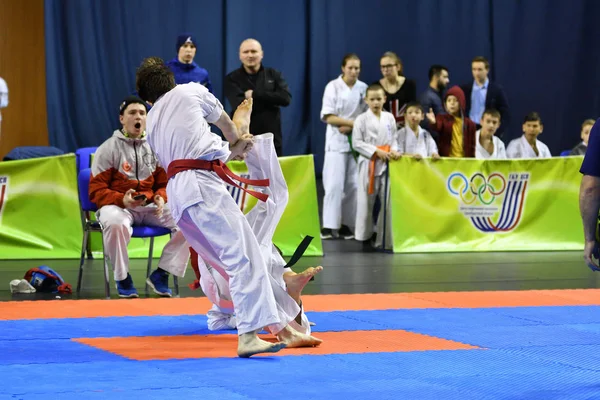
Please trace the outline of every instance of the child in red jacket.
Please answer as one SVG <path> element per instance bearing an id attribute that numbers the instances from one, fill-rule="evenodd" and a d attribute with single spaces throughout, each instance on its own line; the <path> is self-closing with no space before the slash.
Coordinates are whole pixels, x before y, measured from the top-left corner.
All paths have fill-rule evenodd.
<path id="1" fill-rule="evenodd" d="M 444 97 L 444 104 L 447 114 L 440 114 L 436 116 L 431 108 L 426 116 L 430 123 L 431 129 L 439 133 L 438 142 L 439 155 L 443 157 L 463 157 L 474 158 L 476 145 L 476 124 L 465 115 L 466 102 L 464 93 L 461 88 L 456 85 L 449 89 Z"/>

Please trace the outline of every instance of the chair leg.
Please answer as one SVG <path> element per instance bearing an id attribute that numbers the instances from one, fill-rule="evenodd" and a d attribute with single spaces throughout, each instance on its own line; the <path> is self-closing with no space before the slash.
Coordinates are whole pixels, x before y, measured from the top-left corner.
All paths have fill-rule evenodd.
<path id="1" fill-rule="evenodd" d="M 105 295 L 106 299 L 110 299 L 110 288 L 109 283 L 110 285 L 109 264 L 109 260 L 105 251 L 105 249 L 103 239 L 103 231 L 101 235 L 103 254 L 103 265 L 104 271 L 105 291 Z"/>
<path id="2" fill-rule="evenodd" d="M 88 241 L 87 245 L 86 246 L 87 258 L 91 260 L 92 258 L 93 260 L 93 256 L 91 248 L 91 241 Z"/>
<path id="3" fill-rule="evenodd" d="M 79 295 L 81 287 L 83 271 L 83 267 L 84 263 L 86 249 L 88 242 L 89 235 L 89 231 L 84 229 L 83 240 L 81 252 L 79 269 L 77 286 L 76 291 L 77 295 Z"/>
<path id="4" fill-rule="evenodd" d="M 175 297 L 179 297 L 179 290 L 178 277 L 174 275 L 173 276 L 174 287 Z"/>
<path id="5" fill-rule="evenodd" d="M 146 279 L 150 276 L 152 265 L 153 250 L 154 244 L 154 237 L 150 237 L 149 250 L 148 258 L 147 263 L 147 270 Z M 149 287 L 147 283 L 147 281 L 145 287 L 146 295 L 150 294 L 149 293 Z"/>

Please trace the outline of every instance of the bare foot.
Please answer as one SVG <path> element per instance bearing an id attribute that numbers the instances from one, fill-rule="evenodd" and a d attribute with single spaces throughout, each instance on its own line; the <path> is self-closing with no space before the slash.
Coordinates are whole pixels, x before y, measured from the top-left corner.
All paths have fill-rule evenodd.
<path id="1" fill-rule="evenodd" d="M 289 348 L 306 347 L 314 347 L 320 345 L 322 342 L 322 340 L 309 335 L 303 334 L 295 330 L 288 325 L 281 331 L 276 335 L 279 341 L 283 343 Z"/>
<path id="2" fill-rule="evenodd" d="M 238 130 L 241 135 L 250 133 L 249 128 L 251 117 L 253 103 L 253 99 L 251 98 L 243 101 L 237 108 L 232 117 L 232 121 L 236 126 Z"/>
<path id="3" fill-rule="evenodd" d="M 298 274 L 293 272 L 284 273 L 283 278 L 286 285 L 288 294 L 295 300 L 299 303 L 302 290 L 312 277 L 319 273 L 324 269 L 321 265 L 316 267 L 311 267 Z"/>
<path id="4" fill-rule="evenodd" d="M 273 343 L 265 341 L 259 338 L 256 331 L 238 335 L 238 347 L 237 352 L 239 357 L 246 358 L 259 353 L 275 353 L 286 347 L 286 344 L 281 342 Z"/>

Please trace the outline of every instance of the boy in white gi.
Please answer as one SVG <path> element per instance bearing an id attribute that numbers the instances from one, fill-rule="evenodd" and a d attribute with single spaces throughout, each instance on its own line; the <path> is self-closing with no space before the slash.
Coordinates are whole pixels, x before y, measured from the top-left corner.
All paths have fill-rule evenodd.
<path id="1" fill-rule="evenodd" d="M 522 158 L 548 158 L 552 157 L 549 148 L 536 138 L 543 132 L 543 124 L 541 118 L 537 112 L 531 112 L 524 118 L 523 129 L 524 134 L 519 138 L 513 139 L 506 148 L 507 157 L 511 159 Z"/>
<path id="2" fill-rule="evenodd" d="M 420 102 L 411 102 L 407 104 L 405 115 L 406 126 L 399 130 L 396 139 L 395 149 L 403 156 L 409 156 L 419 160 L 423 158 L 430 157 L 434 159 L 439 159 L 438 149 L 434 139 L 428 131 L 418 125 L 424 120 L 424 113 Z"/>
<path id="3" fill-rule="evenodd" d="M 164 64 L 143 64 L 137 69 L 136 80 L 138 92 L 143 99 L 152 105 L 147 121 L 149 142 L 161 163 L 166 166 L 169 179 L 167 187 L 173 216 L 191 247 L 228 281 L 236 316 L 238 331 L 238 356 L 245 357 L 266 352 L 276 352 L 285 347 L 313 346 L 322 343 L 319 339 L 298 332 L 288 325 L 300 312 L 300 307 L 269 274 L 258 242 L 247 220 L 228 191 L 223 180 L 239 179 L 223 164 L 230 159 L 242 159 L 252 146 L 252 136 L 246 133 L 249 129 L 252 100 L 246 100 L 239 106 L 232 121 L 224 111 L 220 102 L 202 85 L 195 83 L 175 85 L 173 74 Z M 276 334 L 280 342 L 272 343 L 259 339 L 257 333 L 266 326 Z M 214 123 L 223 133 L 230 146 L 210 130 L 208 123 Z"/>
<path id="4" fill-rule="evenodd" d="M 383 89 L 377 83 L 368 87 L 366 94 L 366 102 L 370 109 L 356 118 L 352 134 L 353 147 L 360 154 L 358 162 L 358 179 L 356 225 L 355 236 L 356 240 L 363 242 L 363 250 L 372 251 L 371 240 L 373 233 L 373 208 L 376 196 L 379 196 L 383 205 L 383 194 L 385 186 L 384 175 L 387 160 L 400 158 L 400 154 L 392 147 L 396 141 L 396 122 L 393 114 L 382 110 L 386 98 Z M 377 246 L 382 239 L 383 231 L 383 218 L 378 218 L 377 229 Z M 386 223 L 391 233 L 389 208 L 386 213 L 388 221 Z M 386 238 L 392 238 L 386 231 Z"/>
<path id="5" fill-rule="evenodd" d="M 367 109 L 363 100 L 365 95 L 367 85 L 358 79 L 360 71 L 360 60 L 356 54 L 347 54 L 342 61 L 342 75 L 327 84 L 324 94 L 321 112 L 321 120 L 327 123 L 323 172 L 324 197 L 323 202 L 323 226 L 321 232 L 321 239 L 331 239 L 336 235 L 345 239 L 352 239 L 354 235 L 350 229 L 354 227 L 356 212 L 357 164 L 353 156 L 349 138 L 352 132 L 354 119 Z"/>
<path id="6" fill-rule="evenodd" d="M 297 303 L 302 310 L 301 292 L 304 287 L 314 275 L 322 271 L 322 267 L 309 268 L 299 274 L 294 273 L 290 268 L 284 268 L 286 263 L 272 242 L 273 235 L 288 202 L 288 190 L 277 156 L 273 142 L 273 135 L 269 133 L 254 137 L 255 145 L 246 157 L 246 161 L 251 179 L 263 179 L 268 178 L 270 182 L 269 186 L 260 191 L 269 195 L 267 202 L 259 202 L 246 216 L 259 242 L 263 256 L 270 274 L 277 282 Z M 207 313 L 209 330 L 235 329 L 236 325 L 228 282 L 211 266 L 199 257 L 198 262 L 200 273 L 200 284 L 204 293 L 213 303 L 213 308 Z M 290 322 L 290 326 L 302 333 L 311 334 L 309 321 L 303 311 L 294 320 Z"/>
<path id="7" fill-rule="evenodd" d="M 494 109 L 486 109 L 482 115 L 481 120 L 481 128 L 476 131 L 476 159 L 505 159 L 507 158 L 505 146 L 501 139 L 495 136 L 495 134 L 500 125 L 501 117 L 500 113 Z"/>

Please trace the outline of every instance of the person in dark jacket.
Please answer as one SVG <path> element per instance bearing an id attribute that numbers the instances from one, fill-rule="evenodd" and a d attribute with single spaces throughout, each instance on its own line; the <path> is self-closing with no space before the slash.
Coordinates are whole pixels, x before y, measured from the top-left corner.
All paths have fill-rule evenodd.
<path id="1" fill-rule="evenodd" d="M 234 111 L 244 99 L 253 98 L 253 107 L 250 131 L 253 135 L 257 135 L 270 132 L 274 134 L 274 143 L 277 155 L 282 157 L 282 134 L 280 108 L 288 106 L 291 100 L 291 95 L 286 82 L 278 70 L 262 66 L 263 51 L 260 43 L 254 39 L 245 39 L 240 46 L 240 58 L 242 66 L 227 75 L 224 83 L 225 95 Z"/>
<path id="2" fill-rule="evenodd" d="M 582 140 L 578 145 L 574 147 L 569 155 L 575 156 L 580 155 L 585 155 L 587 150 L 590 132 L 592 128 L 596 121 L 593 119 L 588 119 L 583 122 L 580 136 Z"/>
<path id="3" fill-rule="evenodd" d="M 480 127 L 480 121 L 485 109 L 495 109 L 499 111 L 501 115 L 501 122 L 498 130 L 495 135 L 501 138 L 505 131 L 509 128 L 510 118 L 510 111 L 507 97 L 502 87 L 498 84 L 494 82 L 490 82 L 488 76 L 490 68 L 489 62 L 485 57 L 477 56 L 472 61 L 472 73 L 474 80 L 470 83 L 459 86 L 465 94 L 466 104 L 466 116 L 468 117 Z"/>
<path id="4" fill-rule="evenodd" d="M 212 94 L 213 92 L 212 84 L 207 70 L 199 66 L 193 61 L 196 54 L 197 47 L 195 38 L 191 34 L 185 33 L 178 36 L 176 46 L 178 55 L 166 64 L 173 73 L 175 77 L 176 84 L 183 84 L 191 82 L 196 82 L 204 85 Z"/>

